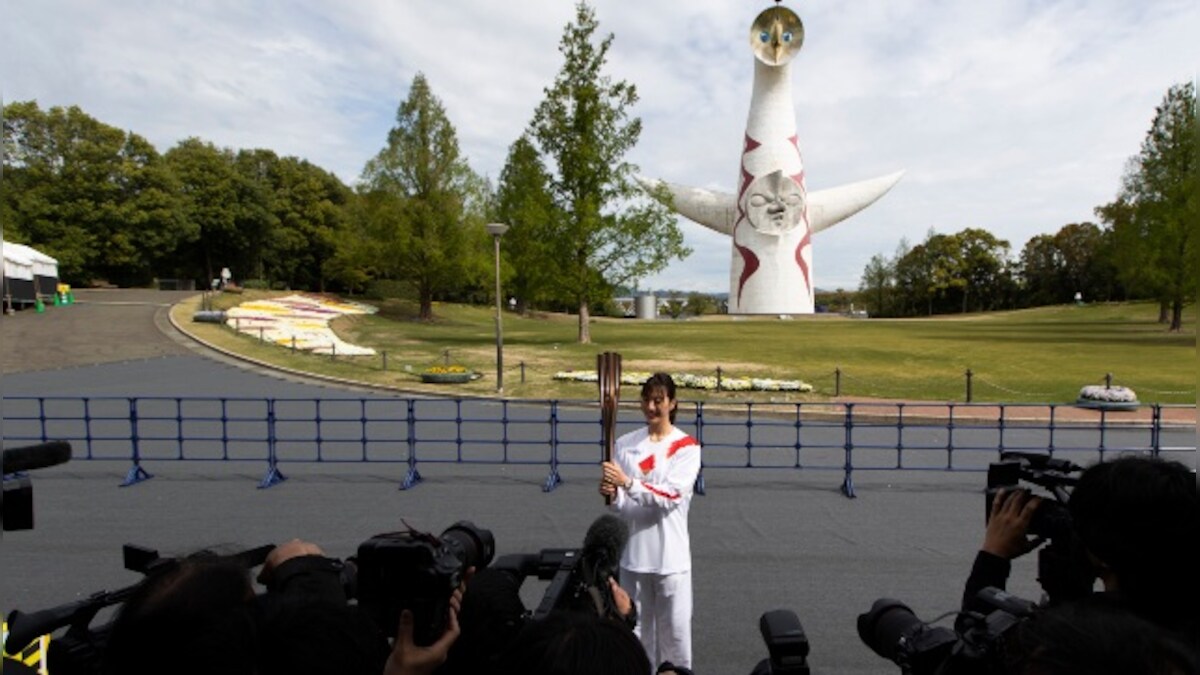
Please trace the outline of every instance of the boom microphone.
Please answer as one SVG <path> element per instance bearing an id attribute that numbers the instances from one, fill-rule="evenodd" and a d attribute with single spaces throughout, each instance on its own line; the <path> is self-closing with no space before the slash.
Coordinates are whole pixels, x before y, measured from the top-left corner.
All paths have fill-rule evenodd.
<path id="1" fill-rule="evenodd" d="M 620 558 L 629 537 L 628 525 L 622 520 L 611 514 L 605 514 L 596 519 L 586 533 L 581 554 L 581 565 L 586 583 L 607 589 L 608 578 L 618 576 Z"/>
<path id="2" fill-rule="evenodd" d="M 579 558 L 580 575 L 585 596 L 589 598 L 594 609 L 599 615 L 626 621 L 636 621 L 636 613 L 624 617 L 617 607 L 610 580 L 618 577 L 620 559 L 629 537 L 628 525 L 613 514 L 605 514 L 596 519 L 587 531 Z"/>
<path id="3" fill-rule="evenodd" d="M 3 457 L 0 469 L 5 474 L 9 474 L 45 468 L 66 463 L 71 459 L 72 451 L 70 444 L 63 441 L 54 441 L 35 445 L 3 450 Z"/>

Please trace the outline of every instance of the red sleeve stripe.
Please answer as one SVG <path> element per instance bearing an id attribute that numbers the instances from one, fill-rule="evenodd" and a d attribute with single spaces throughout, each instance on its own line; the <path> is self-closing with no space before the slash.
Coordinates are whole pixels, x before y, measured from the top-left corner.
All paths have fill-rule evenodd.
<path id="1" fill-rule="evenodd" d="M 642 484 L 644 488 L 653 493 L 664 498 L 674 500 L 680 500 L 680 494 L 665 491 L 657 488 L 643 481 Z"/>
<path id="2" fill-rule="evenodd" d="M 670 458 L 680 450 L 687 447 L 699 445 L 697 440 L 686 434 L 685 436 L 677 440 L 670 445 L 667 451 L 667 457 Z"/>

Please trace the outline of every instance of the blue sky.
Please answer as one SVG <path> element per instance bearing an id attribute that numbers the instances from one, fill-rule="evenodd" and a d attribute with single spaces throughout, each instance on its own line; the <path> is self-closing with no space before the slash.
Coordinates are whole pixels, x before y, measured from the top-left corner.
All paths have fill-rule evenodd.
<path id="1" fill-rule="evenodd" d="M 932 227 L 940 233 L 981 226 L 1010 241 L 1015 256 L 1030 237 L 1094 217 L 1092 208 L 1114 199 L 1128 158 L 1136 154 L 1158 104 L 1171 84 L 1193 80 L 1200 65 L 1200 3 L 1190 0 L 1027 2 L 1004 0 L 958 3 L 909 0 L 866 0 L 849 5 L 831 2 L 789 3 L 806 25 L 805 45 L 791 66 L 796 115 L 810 191 L 905 169 L 905 179 L 874 206 L 814 238 L 814 269 L 818 288 L 854 288 L 872 254 L 892 255 L 902 239 L 918 243 Z M 11 0 L 0 5 L 0 92 L 6 102 L 36 99 L 43 108 L 75 104 L 102 122 L 141 134 L 163 151 L 191 135 L 231 148 L 263 148 L 308 159 L 352 183 L 382 145 L 415 73 L 423 71 L 458 131 L 461 148 L 476 172 L 498 178 L 509 145 L 521 134 L 561 64 L 557 44 L 575 9 L 569 0 L 484 1 L 376 0 L 299 2 Z M 651 177 L 733 192 L 754 64 L 747 40 L 749 24 L 770 3 L 739 0 L 595 0 L 601 31 L 615 33 L 608 73 L 636 84 L 644 133 L 630 159 Z M 680 222 L 693 255 L 640 285 L 644 288 L 728 291 L 729 240 L 687 220 Z"/>

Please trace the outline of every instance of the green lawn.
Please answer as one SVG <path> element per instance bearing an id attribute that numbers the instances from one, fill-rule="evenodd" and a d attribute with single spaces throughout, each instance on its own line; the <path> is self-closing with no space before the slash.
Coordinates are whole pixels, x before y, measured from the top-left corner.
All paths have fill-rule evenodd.
<path id="1" fill-rule="evenodd" d="M 598 352 L 613 351 L 622 354 L 624 369 L 713 374 L 719 365 L 726 375 L 804 380 L 816 388 L 812 394 L 683 391 L 680 398 L 700 400 L 825 400 L 835 394 L 835 370 L 841 368 L 842 396 L 964 401 L 967 369 L 972 370 L 974 401 L 1072 403 L 1081 385 L 1102 383 L 1106 373 L 1112 373 L 1114 383 L 1134 388 L 1142 402 L 1195 403 L 1196 397 L 1195 308 L 1187 308 L 1183 333 L 1168 333 L 1157 321 L 1157 306 L 1143 303 L 1051 307 L 1020 311 L 924 319 L 866 320 L 818 315 L 787 320 L 725 316 L 683 321 L 598 319 L 591 325 L 592 345 L 576 345 L 577 319 L 572 316 L 504 316 L 505 395 L 523 398 L 592 399 L 597 385 L 554 381 L 555 371 L 594 369 Z M 495 391 L 494 308 L 437 304 L 434 322 L 416 322 L 407 303 L 385 302 L 379 315 L 338 319 L 334 327 L 345 340 L 387 353 L 388 371 L 382 369 L 382 356 L 350 358 L 304 355 L 238 335 L 223 327 L 190 322 L 196 301 L 176 307 L 176 321 L 206 340 L 277 365 L 349 379 L 446 394 L 487 394 Z M 484 373 L 484 378 L 464 385 L 421 385 L 417 372 L 442 362 L 448 349 L 450 361 Z M 225 295 L 217 305 L 231 306 L 252 296 Z M 525 364 L 525 382 L 521 382 L 521 363 Z"/>

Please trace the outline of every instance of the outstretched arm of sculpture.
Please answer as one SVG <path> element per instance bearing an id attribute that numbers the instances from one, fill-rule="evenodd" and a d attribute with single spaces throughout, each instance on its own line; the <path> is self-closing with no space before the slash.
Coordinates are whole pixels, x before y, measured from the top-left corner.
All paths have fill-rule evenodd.
<path id="1" fill-rule="evenodd" d="M 855 214 L 873 203 L 889 191 L 901 178 L 906 173 L 902 170 L 888 175 L 819 191 L 810 192 L 808 196 L 809 206 L 809 219 L 811 232 L 816 233 L 828 228 Z"/>
<path id="2" fill-rule="evenodd" d="M 665 182 L 637 175 L 636 180 L 645 191 L 651 194 L 660 189 L 666 189 L 672 197 L 672 208 L 681 215 L 697 223 L 722 234 L 732 236 L 736 210 L 736 197 L 731 194 Z"/>
<path id="3" fill-rule="evenodd" d="M 833 188 L 811 192 L 807 196 L 811 232 L 816 233 L 828 228 L 857 213 L 876 201 L 897 184 L 905 172 L 898 172 Z M 716 232 L 731 236 L 736 219 L 736 198 L 733 194 L 681 185 L 638 176 L 637 181 L 648 192 L 652 193 L 658 189 L 666 189 L 672 197 L 674 210 L 685 217 Z"/>

